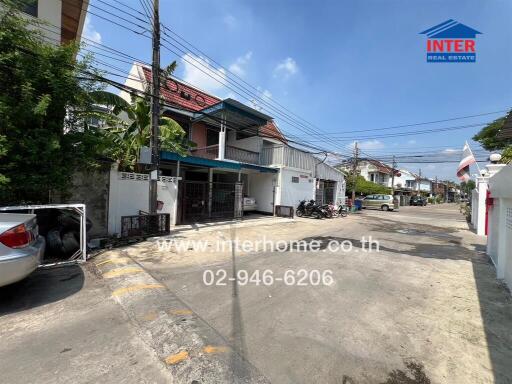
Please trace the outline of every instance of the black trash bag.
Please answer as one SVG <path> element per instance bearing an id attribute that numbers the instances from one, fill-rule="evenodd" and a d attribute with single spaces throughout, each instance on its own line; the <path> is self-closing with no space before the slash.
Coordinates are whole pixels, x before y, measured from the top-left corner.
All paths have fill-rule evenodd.
<path id="1" fill-rule="evenodd" d="M 69 231 L 64 233 L 63 233 L 61 237 L 62 243 L 62 254 L 67 257 L 68 257 L 74 254 L 80 248 L 79 233 L 74 231 Z"/>
<path id="2" fill-rule="evenodd" d="M 48 231 L 46 235 L 46 250 L 45 254 L 47 255 L 62 256 L 62 246 L 63 248 L 62 240 L 59 228 L 55 228 Z"/>
<path id="3" fill-rule="evenodd" d="M 80 231 L 80 217 L 76 213 L 69 211 L 62 211 L 58 218 L 59 223 L 64 230 L 75 231 Z M 86 231 L 88 232 L 92 227 L 92 221 L 86 217 Z"/>

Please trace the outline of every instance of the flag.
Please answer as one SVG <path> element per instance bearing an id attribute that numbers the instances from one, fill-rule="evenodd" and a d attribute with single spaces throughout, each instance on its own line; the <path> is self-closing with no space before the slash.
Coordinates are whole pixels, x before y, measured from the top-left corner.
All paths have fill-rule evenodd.
<path id="1" fill-rule="evenodd" d="M 466 142 L 463 148 L 462 153 L 462 158 L 457 169 L 457 177 L 462 181 L 468 181 L 470 178 L 470 165 L 476 163 L 476 160 L 467 142 Z"/>

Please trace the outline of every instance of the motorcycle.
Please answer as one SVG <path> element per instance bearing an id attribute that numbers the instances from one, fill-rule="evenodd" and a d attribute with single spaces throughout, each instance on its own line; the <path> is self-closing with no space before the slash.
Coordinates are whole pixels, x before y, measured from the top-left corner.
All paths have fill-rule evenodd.
<path id="1" fill-rule="evenodd" d="M 348 208 L 342 205 L 335 205 L 331 203 L 323 206 L 321 207 L 325 209 L 328 215 L 327 217 L 329 218 L 336 217 L 346 217 L 348 214 Z"/>
<path id="2" fill-rule="evenodd" d="M 326 210 L 317 205 L 313 199 L 308 202 L 306 200 L 302 200 L 297 208 L 295 213 L 297 217 L 310 216 L 319 219 L 323 217 L 327 217 L 328 214 Z"/>
<path id="3" fill-rule="evenodd" d="M 338 216 L 343 217 L 347 217 L 348 215 L 348 207 L 343 205 L 339 205 L 337 208 L 337 212 Z"/>

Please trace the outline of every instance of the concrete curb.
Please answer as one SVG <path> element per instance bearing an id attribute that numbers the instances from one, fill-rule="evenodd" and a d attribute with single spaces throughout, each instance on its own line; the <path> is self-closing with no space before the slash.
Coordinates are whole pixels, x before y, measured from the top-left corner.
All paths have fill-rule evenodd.
<path id="1" fill-rule="evenodd" d="M 260 372 L 231 347 L 223 337 L 182 302 L 169 289 L 154 278 L 122 250 L 111 250 L 92 260 L 100 274 L 112 290 L 112 296 L 121 306 L 135 325 L 140 336 L 155 352 L 158 357 L 171 373 L 173 383 L 199 384 L 238 383 L 271 383 Z"/>

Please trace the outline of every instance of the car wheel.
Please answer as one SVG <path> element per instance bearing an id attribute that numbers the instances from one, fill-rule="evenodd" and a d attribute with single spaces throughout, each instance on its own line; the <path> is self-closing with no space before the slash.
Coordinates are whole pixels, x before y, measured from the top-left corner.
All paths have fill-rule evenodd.
<path id="1" fill-rule="evenodd" d="M 384 211 L 388 211 L 389 210 L 389 206 L 388 205 L 384 205 L 380 208 Z"/>

